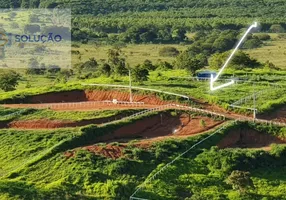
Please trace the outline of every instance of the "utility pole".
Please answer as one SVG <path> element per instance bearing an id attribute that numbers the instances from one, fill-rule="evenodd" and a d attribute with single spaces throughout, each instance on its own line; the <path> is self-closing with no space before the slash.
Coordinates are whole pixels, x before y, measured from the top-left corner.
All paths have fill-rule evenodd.
<path id="1" fill-rule="evenodd" d="M 254 93 L 253 102 L 254 104 L 253 117 L 254 122 L 256 118 L 256 94 Z"/>
<path id="2" fill-rule="evenodd" d="M 131 71 L 129 68 L 129 82 L 130 96 L 130 103 L 134 102 L 133 101 L 132 94 L 132 88 L 131 75 Z"/>
<path id="3" fill-rule="evenodd" d="M 255 121 L 256 117 L 256 96 L 254 82 L 253 84 L 253 121 Z"/>

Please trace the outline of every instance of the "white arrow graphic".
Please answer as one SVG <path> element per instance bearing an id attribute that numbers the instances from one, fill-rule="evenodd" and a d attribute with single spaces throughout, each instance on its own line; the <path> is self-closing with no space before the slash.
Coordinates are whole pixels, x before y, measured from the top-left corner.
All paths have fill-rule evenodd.
<path id="1" fill-rule="evenodd" d="M 239 48 L 249 33 L 252 29 L 257 27 L 257 22 L 253 22 L 255 23 L 251 25 L 245 33 L 235 48 L 232 52 L 228 59 L 227 59 L 225 63 L 216 76 L 217 77 L 213 77 L 213 74 L 211 74 L 210 83 L 210 90 L 213 91 L 226 87 L 230 85 L 234 84 L 234 80 L 232 80 L 228 83 L 226 83 L 222 85 L 214 87 L 214 83 L 219 77 L 223 71 L 227 66 L 236 52 Z"/>

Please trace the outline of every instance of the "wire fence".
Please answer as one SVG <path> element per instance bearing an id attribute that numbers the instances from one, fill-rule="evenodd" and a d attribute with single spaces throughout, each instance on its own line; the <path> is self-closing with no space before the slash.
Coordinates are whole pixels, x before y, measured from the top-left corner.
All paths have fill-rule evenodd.
<path id="1" fill-rule="evenodd" d="M 242 98 L 243 99 L 240 99 L 237 101 L 231 104 L 230 106 L 235 107 L 233 106 L 238 106 L 244 104 L 245 104 L 249 101 L 255 99 L 253 98 L 257 98 L 257 97 L 266 93 L 269 91 L 273 90 L 273 88 L 269 88 L 264 90 L 263 90 L 250 95 Z"/>
<path id="2" fill-rule="evenodd" d="M 29 104 L 29 107 L 37 109 L 49 109 L 47 108 L 54 109 L 60 109 L 79 108 L 84 108 L 101 106 L 105 107 L 106 106 L 112 106 L 110 105 L 117 106 L 123 106 L 130 107 L 128 106 L 135 107 L 140 107 L 145 106 L 145 103 L 143 102 L 135 102 L 117 101 L 112 101 L 106 100 L 108 101 L 94 101 L 76 102 L 71 102 L 57 103 L 53 103 L 35 104 Z"/>
<path id="3" fill-rule="evenodd" d="M 244 118 L 239 118 L 236 120 L 243 122 L 252 122 L 257 123 L 264 124 L 272 126 L 275 125 L 275 126 L 286 127 L 286 123 L 273 121 L 269 120 L 257 119 L 251 119 L 253 120 Z"/>
<path id="4" fill-rule="evenodd" d="M 142 111 L 121 119 L 106 123 L 102 124 L 102 126 L 103 126 L 119 122 L 130 119 L 150 113 L 155 112 L 171 109 L 182 110 L 189 110 L 195 112 L 201 113 L 208 114 L 212 116 L 222 117 L 224 119 L 226 118 L 225 115 L 219 113 L 213 112 L 206 110 L 195 108 L 192 107 L 175 104 L 167 104 L 165 105 L 164 105 L 157 107 L 145 110 Z"/>

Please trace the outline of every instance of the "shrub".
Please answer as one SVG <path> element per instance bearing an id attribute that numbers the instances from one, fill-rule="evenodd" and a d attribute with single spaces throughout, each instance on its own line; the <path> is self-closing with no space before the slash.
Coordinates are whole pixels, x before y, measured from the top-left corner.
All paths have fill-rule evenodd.
<path id="1" fill-rule="evenodd" d="M 168 47 L 162 47 L 164 48 L 160 49 L 159 54 L 160 56 L 167 57 L 174 57 L 178 55 L 179 55 L 180 52 L 175 48 L 174 47 L 170 47 L 166 46 Z"/>
<path id="2" fill-rule="evenodd" d="M 271 39 L 270 35 L 268 34 L 258 34 L 260 35 L 256 35 L 256 36 L 259 40 L 266 41 Z"/>
<path id="3" fill-rule="evenodd" d="M 200 126 L 204 128 L 206 127 L 206 123 L 205 120 L 201 119 L 200 122 Z"/>

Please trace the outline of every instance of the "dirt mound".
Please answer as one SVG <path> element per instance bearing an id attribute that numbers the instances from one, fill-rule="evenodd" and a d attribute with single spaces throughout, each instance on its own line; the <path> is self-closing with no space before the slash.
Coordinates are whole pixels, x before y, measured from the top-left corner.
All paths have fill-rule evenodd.
<path id="1" fill-rule="evenodd" d="M 279 144 L 286 143 L 286 141 L 284 141 L 276 137 L 266 133 L 262 133 L 254 129 L 252 129 L 248 127 L 240 127 L 240 128 L 233 130 L 229 131 L 229 133 L 216 145 L 220 148 L 262 148 L 267 147 L 271 144 L 274 143 Z"/>
<path id="2" fill-rule="evenodd" d="M 85 91 L 86 98 L 90 101 L 94 101 L 111 100 L 116 99 L 120 101 L 129 101 L 130 99 L 130 94 L 127 92 L 116 91 L 112 90 L 114 91 Z M 133 94 L 133 96 L 132 97 L 134 102 L 143 102 L 147 104 L 160 105 L 162 105 L 166 103 L 163 101 L 155 95 L 143 95 Z"/>
<path id="3" fill-rule="evenodd" d="M 106 146 L 102 146 L 94 145 L 82 148 L 88 150 L 90 152 L 107 157 L 107 158 L 116 159 L 123 157 L 124 155 L 123 151 L 124 151 L 125 146 L 121 145 L 113 145 L 107 144 Z"/>
<path id="4" fill-rule="evenodd" d="M 121 145 L 116 145 L 106 144 L 105 146 L 95 145 L 88 146 L 80 148 L 74 149 L 75 150 L 65 152 L 64 154 L 67 158 L 74 157 L 77 151 L 78 151 L 81 149 L 86 150 L 97 155 L 100 155 L 109 158 L 113 159 L 117 159 L 123 157 L 124 157 L 124 150 L 126 147 L 126 145 L 120 144 Z"/>
<path id="5" fill-rule="evenodd" d="M 284 105 L 274 111 L 269 113 L 269 112 L 262 114 L 258 115 L 258 118 L 269 120 L 273 120 L 279 122 L 286 123 L 286 105 Z"/>
<path id="6" fill-rule="evenodd" d="M 90 146 L 80 147 L 71 151 L 65 152 L 66 158 L 73 157 L 76 152 L 80 149 L 87 150 L 98 155 L 101 155 L 112 159 L 116 159 L 124 157 L 124 150 L 128 144 L 129 141 L 133 139 L 143 139 L 133 143 L 136 147 L 145 149 L 149 148 L 152 143 L 156 141 L 162 140 L 173 137 L 177 138 L 180 137 L 186 137 L 192 135 L 200 134 L 223 123 L 223 121 L 215 121 L 211 118 L 205 117 L 200 116 L 192 117 L 187 114 L 180 114 L 174 116 L 169 113 L 164 113 L 148 118 L 140 120 L 132 124 L 122 127 L 111 133 L 105 136 L 100 137 L 93 143 L 104 142 L 110 143 L 104 146 L 95 144 Z M 117 145 L 112 145 L 111 142 L 121 142 Z M 205 125 L 202 127 L 202 119 Z"/>
<path id="7" fill-rule="evenodd" d="M 84 126 L 92 124 L 100 124 L 109 122 L 126 116 L 122 114 L 120 114 L 109 117 L 101 118 L 96 119 L 84 120 L 76 122 L 67 120 L 51 120 L 45 119 L 33 120 L 13 121 L 2 125 L 0 121 L 0 128 L 6 128 L 25 129 L 51 129 L 58 128 L 73 127 L 77 127 Z"/>
<path id="8" fill-rule="evenodd" d="M 180 136 L 197 134 L 212 128 L 222 123 L 222 121 L 214 121 L 213 119 L 206 117 L 195 117 L 191 118 L 189 115 L 185 114 L 173 116 L 169 113 L 164 113 L 148 118 L 137 121 L 134 123 L 120 128 L 112 133 L 102 137 L 98 138 L 97 142 L 109 142 L 118 141 L 125 142 L 132 139 L 147 139 L 160 137 L 165 136 Z M 203 120 L 205 125 L 203 127 L 201 124 L 201 120 Z"/>

